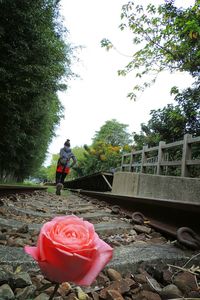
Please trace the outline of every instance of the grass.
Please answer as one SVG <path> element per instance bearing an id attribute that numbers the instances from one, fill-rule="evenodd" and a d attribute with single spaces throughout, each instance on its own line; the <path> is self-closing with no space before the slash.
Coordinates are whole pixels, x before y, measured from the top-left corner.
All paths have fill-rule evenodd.
<path id="1" fill-rule="evenodd" d="M 54 186 L 46 186 L 47 188 L 47 192 L 49 193 L 53 193 L 54 195 L 56 191 L 56 187 Z M 62 190 L 61 193 L 62 196 L 67 196 L 71 193 L 67 190 Z"/>

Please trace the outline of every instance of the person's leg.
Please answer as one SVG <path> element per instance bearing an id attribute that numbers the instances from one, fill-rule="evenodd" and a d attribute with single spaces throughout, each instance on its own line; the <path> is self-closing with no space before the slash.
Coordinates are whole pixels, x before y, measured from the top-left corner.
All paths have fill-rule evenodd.
<path id="1" fill-rule="evenodd" d="M 56 173 L 56 184 L 60 183 L 61 182 L 62 174 L 63 173 L 57 172 Z"/>
<path id="2" fill-rule="evenodd" d="M 62 173 L 58 172 L 56 172 L 56 195 L 61 195 L 61 190 L 63 186 L 62 183 Z"/>
<path id="3" fill-rule="evenodd" d="M 64 185 L 64 181 L 67 175 L 66 173 L 62 173 L 61 180 L 60 182 Z"/>

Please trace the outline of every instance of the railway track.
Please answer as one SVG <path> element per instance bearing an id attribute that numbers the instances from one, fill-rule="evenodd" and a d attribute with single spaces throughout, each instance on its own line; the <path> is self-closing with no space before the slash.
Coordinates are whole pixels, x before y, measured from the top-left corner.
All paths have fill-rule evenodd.
<path id="1" fill-rule="evenodd" d="M 135 197 L 120 195 L 116 195 L 111 193 L 105 192 L 98 192 L 92 191 L 71 189 L 71 191 L 84 195 L 97 198 L 97 199 L 105 201 L 110 204 L 114 206 L 118 205 L 119 209 L 123 209 L 127 216 L 131 217 L 134 222 L 139 224 L 143 224 L 148 222 L 151 227 L 162 232 L 171 236 L 178 239 L 180 243 L 181 243 L 187 247 L 194 249 L 200 249 L 200 224 L 199 220 L 200 212 L 200 206 L 198 203 L 188 202 L 184 202 L 160 199 L 156 199 L 140 197 Z"/>
<path id="2" fill-rule="evenodd" d="M 11 185 L 5 185 L 1 184 L 0 187 L 0 196 L 6 195 L 17 194 L 24 193 L 22 194 L 33 193 L 34 191 L 47 190 L 47 187 L 39 186 L 29 186 Z"/>
<path id="3" fill-rule="evenodd" d="M 135 215 L 135 219 L 125 208 L 121 208 L 113 199 L 109 204 L 104 194 L 104 200 L 99 201 L 97 195 L 91 194 L 87 195 L 76 190 L 76 193 L 63 192 L 67 195 L 57 196 L 40 189 L 29 193 L 14 193 L 14 189 L 11 193 L 0 195 L 0 299 L 7 299 L 2 296 L 2 286 L 10 288 L 13 294 L 13 299 L 48 299 L 52 291 L 52 284 L 42 276 L 37 265 L 23 250 L 24 245 L 35 245 L 41 225 L 50 220 L 55 216 L 74 214 L 94 224 L 96 231 L 101 238 L 114 248 L 114 257 L 103 272 L 99 275 L 93 286 L 81 289 L 82 297 L 80 293 L 80 288 L 69 284 L 62 285 L 57 293 L 57 300 L 66 299 L 124 299 L 128 300 L 153 299 L 157 300 L 165 299 L 170 285 L 174 285 L 176 289 L 173 293 L 181 297 L 200 296 L 198 283 L 199 279 L 198 271 L 190 268 L 200 265 L 198 251 L 188 250 L 175 240 L 171 240 L 165 235 L 150 226 L 149 220 L 144 219 L 141 224 L 140 220 L 141 216 Z M 183 286 L 184 279 L 186 286 L 189 281 L 192 288 L 185 290 Z M 22 278 L 22 273 L 26 278 L 26 283 L 16 279 Z M 178 271 L 182 268 L 182 279 Z M 185 274 L 190 274 L 190 279 Z"/>
<path id="4" fill-rule="evenodd" d="M 130 216 L 136 222 L 140 224 L 144 224 L 144 222 L 148 222 L 151 227 L 171 236 L 178 239 L 180 243 L 181 243 L 187 247 L 194 249 L 200 249 L 200 224 L 199 220 L 200 212 L 200 203 L 193 201 L 181 201 L 175 200 L 135 196 L 130 196 L 113 193 L 112 189 L 113 179 L 113 174 L 111 173 L 100 172 L 87 176 L 78 178 L 74 180 L 65 182 L 65 188 L 69 189 L 74 192 L 96 198 L 100 200 L 103 200 L 112 205 L 118 205 L 121 209 L 126 210 L 126 214 Z"/>

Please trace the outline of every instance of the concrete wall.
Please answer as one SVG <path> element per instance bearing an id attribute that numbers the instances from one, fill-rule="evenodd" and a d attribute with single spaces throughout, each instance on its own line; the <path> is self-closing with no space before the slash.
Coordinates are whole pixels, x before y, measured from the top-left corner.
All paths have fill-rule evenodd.
<path id="1" fill-rule="evenodd" d="M 139 173 L 125 172 L 115 172 L 114 175 L 112 187 L 112 193 L 117 194 L 128 195 L 133 196 L 137 196 L 138 194 L 138 193 Z"/>
<path id="2" fill-rule="evenodd" d="M 135 196 L 155 198 L 166 199 L 186 201 L 191 201 L 200 203 L 200 179 L 195 178 L 191 178 L 168 176 L 152 175 L 140 173 L 122 172 L 115 172 L 114 176 L 112 188 L 112 193 L 131 196 Z"/>

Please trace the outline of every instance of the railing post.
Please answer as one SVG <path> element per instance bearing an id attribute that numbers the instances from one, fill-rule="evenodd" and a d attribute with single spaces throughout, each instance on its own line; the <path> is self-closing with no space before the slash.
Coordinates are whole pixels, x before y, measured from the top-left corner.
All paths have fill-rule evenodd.
<path id="1" fill-rule="evenodd" d="M 141 164 L 141 168 L 140 172 L 143 173 L 145 173 L 146 169 L 146 166 L 144 166 L 144 162 L 145 164 L 147 160 L 146 153 L 147 148 L 148 150 L 148 145 L 144 145 L 146 146 L 143 146 L 142 153 Z"/>
<path id="2" fill-rule="evenodd" d="M 166 144 L 164 141 L 160 141 L 159 143 L 158 154 L 157 169 L 157 170 L 156 174 L 159 175 L 161 174 L 161 164 L 160 166 L 162 159 L 163 161 L 163 150 L 162 146 Z"/>
<path id="3" fill-rule="evenodd" d="M 121 162 L 121 171 L 124 171 L 123 165 L 124 163 L 124 155 L 122 155 Z"/>
<path id="4" fill-rule="evenodd" d="M 186 134 L 184 135 L 183 146 L 182 155 L 181 172 L 181 176 L 184 177 L 189 177 L 190 175 L 189 169 L 187 165 L 186 166 L 186 161 L 190 159 L 191 159 L 191 144 L 188 143 L 188 140 L 193 136 L 190 134 Z"/>
<path id="5" fill-rule="evenodd" d="M 133 152 L 131 152 L 130 163 L 129 168 L 129 172 L 132 172 L 132 168 L 133 158 Z"/>

